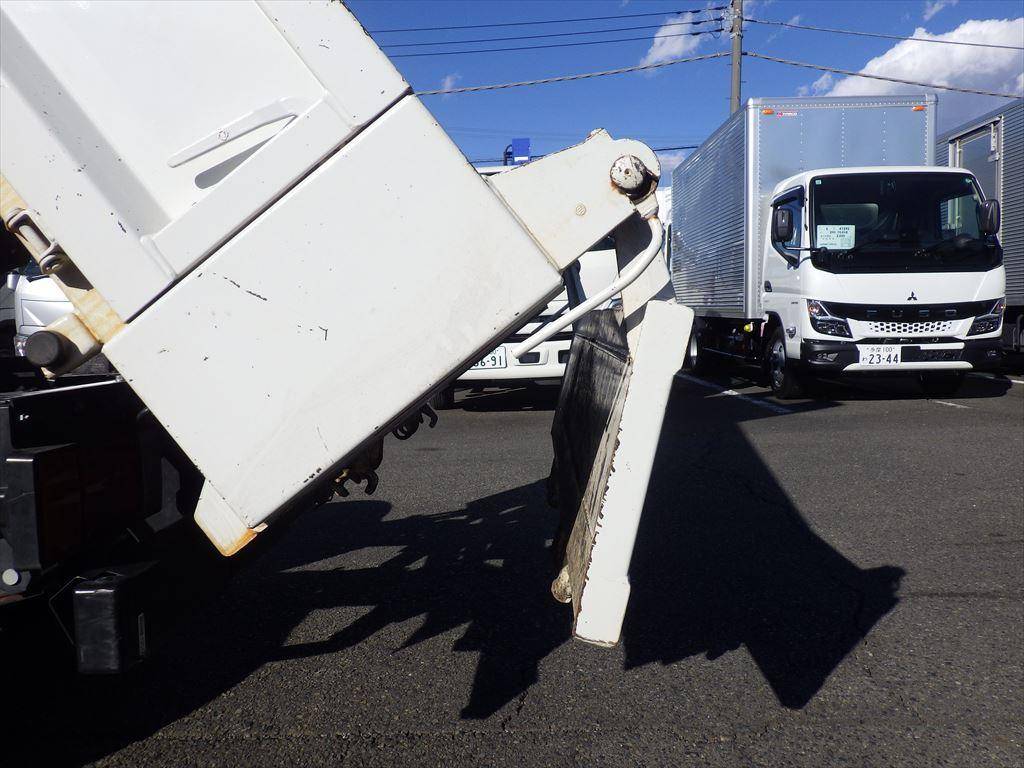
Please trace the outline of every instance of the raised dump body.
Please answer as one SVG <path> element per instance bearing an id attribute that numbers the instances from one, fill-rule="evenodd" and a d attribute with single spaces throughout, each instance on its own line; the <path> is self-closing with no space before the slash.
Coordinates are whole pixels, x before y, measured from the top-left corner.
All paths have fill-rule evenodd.
<path id="1" fill-rule="evenodd" d="M 603 609 L 602 623 L 586 637 L 614 643 L 628 594 L 626 568 L 635 532 L 671 375 L 633 381 L 643 308 L 667 282 L 655 197 L 660 166 L 646 146 L 596 131 L 582 144 L 489 180 L 481 179 L 348 10 L 339 3 L 263 0 L 231 3 L 2 3 L 0 115 L 4 221 L 71 300 L 75 309 L 26 341 L 26 357 L 56 377 L 101 350 L 203 477 L 194 519 L 223 554 L 234 554 L 282 512 L 314 505 L 352 481 L 375 485 L 383 438 L 394 429 L 406 435 L 419 421 L 422 404 L 563 290 L 563 273 L 584 252 L 622 224 L 637 228 L 646 238 L 621 247 L 617 281 L 558 320 L 567 324 L 614 293 L 630 294 L 631 318 L 617 320 L 630 339 L 616 402 L 642 400 L 645 425 L 627 442 L 636 457 L 622 517 L 604 502 L 605 494 L 573 511 L 590 524 L 581 567 L 567 589 Z M 1 594 L 20 592 L 43 570 L 39 562 L 0 546 Z M 651 313 L 651 337 L 688 334 L 689 313 L 670 300 Z M 587 576 L 602 557 L 589 553 L 602 527 L 617 518 L 626 522 L 614 538 L 615 561 L 599 580 Z M 600 487 L 623 485 L 603 471 L 619 448 L 613 439 L 576 469 Z M 32 463 L 12 432 L 5 460 Z M 615 417 L 579 427 L 614 434 L 624 428 Z M 11 531 L 0 529 L 0 544 L 13 542 Z M 603 601 L 600 583 L 615 585 Z"/>

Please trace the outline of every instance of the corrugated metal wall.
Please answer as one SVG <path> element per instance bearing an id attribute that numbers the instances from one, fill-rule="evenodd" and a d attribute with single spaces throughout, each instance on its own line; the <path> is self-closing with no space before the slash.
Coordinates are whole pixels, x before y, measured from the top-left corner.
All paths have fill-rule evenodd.
<path id="1" fill-rule="evenodd" d="M 1002 215 L 1001 240 L 1004 250 L 1008 302 L 1012 305 L 1024 305 L 1024 100 L 1020 100 L 1007 110 L 1004 116 L 1002 139 L 1002 168 L 1001 199 Z"/>
<path id="2" fill-rule="evenodd" d="M 745 109 L 735 114 L 673 173 L 672 280 L 676 298 L 699 314 L 744 317 L 744 260 L 745 256 L 744 201 Z"/>
<path id="3" fill-rule="evenodd" d="M 936 152 L 936 163 L 942 165 L 948 165 L 950 142 L 1002 117 L 1000 141 L 1001 171 L 1000 189 L 997 194 L 1001 204 L 1002 216 L 1000 240 L 1004 250 L 1007 303 L 1011 306 L 1024 306 L 1024 100 L 1018 99 L 1001 108 L 973 120 L 940 136 L 937 141 Z"/>
<path id="4" fill-rule="evenodd" d="M 761 215 L 776 184 L 793 175 L 809 169 L 853 165 L 928 165 L 934 157 L 934 95 L 897 95 L 884 97 L 751 99 L 673 172 L 672 282 L 677 300 L 692 307 L 698 315 L 747 318 L 760 316 L 763 223 Z"/>

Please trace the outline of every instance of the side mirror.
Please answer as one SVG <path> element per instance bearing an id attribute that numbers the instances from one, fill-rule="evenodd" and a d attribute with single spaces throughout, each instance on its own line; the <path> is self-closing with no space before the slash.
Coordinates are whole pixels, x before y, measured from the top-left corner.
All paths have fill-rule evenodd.
<path id="1" fill-rule="evenodd" d="M 12 271 L 7 274 L 6 279 L 6 287 L 10 290 L 15 290 L 19 279 L 19 275 L 17 271 Z"/>
<path id="2" fill-rule="evenodd" d="M 779 207 L 774 210 L 772 222 L 772 242 L 785 243 L 792 239 L 794 233 L 792 211 L 787 208 Z"/>
<path id="3" fill-rule="evenodd" d="M 985 235 L 994 235 L 1000 230 L 1001 218 L 1000 205 L 998 200 L 992 199 L 981 202 L 980 213 L 981 232 Z"/>

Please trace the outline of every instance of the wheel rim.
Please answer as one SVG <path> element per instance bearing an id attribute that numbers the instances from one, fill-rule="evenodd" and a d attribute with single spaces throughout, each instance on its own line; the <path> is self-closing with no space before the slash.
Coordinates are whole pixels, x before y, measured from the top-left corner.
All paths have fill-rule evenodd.
<path id="1" fill-rule="evenodd" d="M 780 338 L 773 343 L 769 360 L 771 382 L 773 389 L 780 389 L 783 385 L 785 376 L 786 356 L 784 343 Z"/>

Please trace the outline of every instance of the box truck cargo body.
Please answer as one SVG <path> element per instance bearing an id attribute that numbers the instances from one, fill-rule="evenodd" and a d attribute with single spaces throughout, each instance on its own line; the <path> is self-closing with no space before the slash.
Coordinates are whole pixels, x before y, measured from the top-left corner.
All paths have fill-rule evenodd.
<path id="1" fill-rule="evenodd" d="M 955 389 L 964 370 L 998 365 L 998 333 L 1004 290 L 1000 248 L 990 228 L 999 218 L 998 206 L 985 205 L 977 182 L 968 170 L 934 168 L 935 96 L 751 99 L 673 172 L 672 282 L 677 299 L 693 307 L 699 319 L 690 342 L 691 359 L 708 361 L 730 358 L 761 364 L 777 392 L 792 395 L 813 374 L 914 371 L 929 389 Z"/>
<path id="2" fill-rule="evenodd" d="M 998 236 L 1003 252 L 1003 260 L 1006 277 L 1006 302 L 1002 338 L 1004 349 L 1020 353 L 1024 344 L 1024 99 L 1016 99 L 988 113 L 943 133 L 937 141 L 936 162 L 940 165 L 964 167 L 974 173 L 986 197 L 998 200 L 1002 209 L 1001 224 Z"/>

